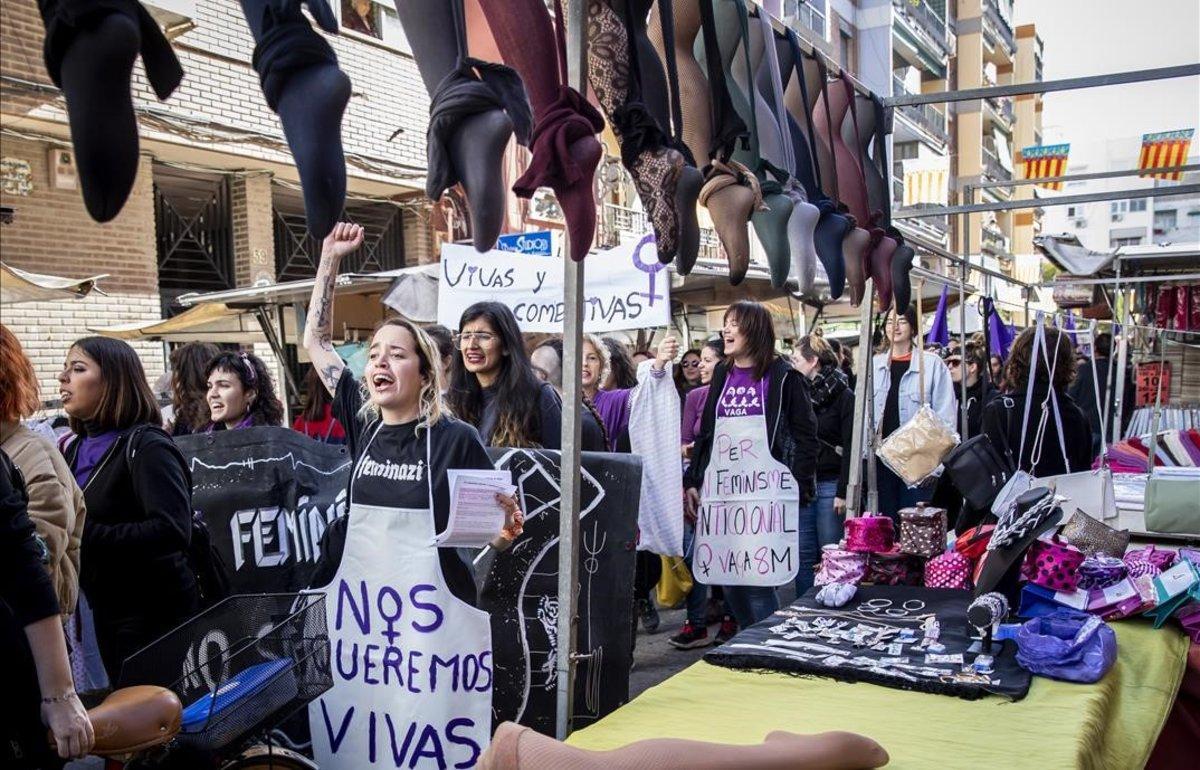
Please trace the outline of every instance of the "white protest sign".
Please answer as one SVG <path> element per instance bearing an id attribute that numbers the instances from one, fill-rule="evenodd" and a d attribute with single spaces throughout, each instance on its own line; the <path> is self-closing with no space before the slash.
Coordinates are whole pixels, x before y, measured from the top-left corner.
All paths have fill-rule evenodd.
<path id="1" fill-rule="evenodd" d="M 463 310 L 476 302 L 497 300 L 511 308 L 523 332 L 562 332 L 564 315 L 563 267 L 560 258 L 492 251 L 481 254 L 468 245 L 446 244 L 442 246 L 438 296 L 438 323 L 457 330 Z M 584 274 L 584 329 L 589 333 L 668 326 L 670 321 L 669 272 L 659 261 L 653 236 L 648 234 L 640 240 L 591 254 L 586 259 Z"/>
<path id="2" fill-rule="evenodd" d="M 697 518 L 693 574 L 700 582 L 711 585 L 775 587 L 794 580 L 799 567 L 797 558 L 799 507 L 798 486 L 789 469 L 771 456 L 763 415 L 759 414 L 745 417 L 717 417 L 710 460 L 705 472 Z"/>
<path id="3" fill-rule="evenodd" d="M 474 766 L 490 740 L 493 673 L 489 614 L 466 604 L 449 591 L 442 576 L 437 549 L 429 545 L 433 532 L 431 511 L 351 505 L 343 560 L 325 593 L 333 687 L 308 706 L 314 756 L 322 770 L 360 770 L 367 767 L 440 768 Z"/>

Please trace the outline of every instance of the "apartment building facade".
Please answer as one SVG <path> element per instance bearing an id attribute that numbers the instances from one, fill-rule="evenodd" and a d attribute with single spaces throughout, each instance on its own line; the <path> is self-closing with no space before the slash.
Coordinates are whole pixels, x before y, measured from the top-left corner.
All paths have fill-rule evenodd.
<path id="1" fill-rule="evenodd" d="M 77 278 L 107 273 L 99 293 L 77 302 L 34 303 L 5 307 L 3 320 L 19 337 L 33 360 L 46 398 L 58 393 L 54 379 L 70 342 L 94 328 L 167 317 L 178 311 L 174 299 L 185 292 L 218 290 L 313 276 L 320 246 L 307 234 L 298 178 L 277 117 L 266 107 L 252 63 L 253 43 L 237 0 L 148 0 L 144 3 L 167 33 L 186 72 L 183 83 L 166 102 L 157 101 L 138 63 L 134 73 L 134 101 L 141 137 L 141 161 L 133 191 L 122 213 L 106 225 L 93 222 L 84 210 L 73 169 L 64 99 L 46 75 L 42 57 L 43 28 L 34 0 L 6 0 L 0 10 L 0 204 L 12 211 L 0 234 L 0 254 L 6 264 L 31 271 Z M 391 3 L 332 2 L 342 21 L 341 34 L 329 38 L 354 88 L 342 125 L 349 184 L 345 216 L 367 228 L 368 244 L 348 268 L 357 271 L 391 269 L 433 260 L 435 235 L 422 191 L 428 98 Z M 152 380 L 164 368 L 164 346 L 157 343 L 135 342 Z"/>

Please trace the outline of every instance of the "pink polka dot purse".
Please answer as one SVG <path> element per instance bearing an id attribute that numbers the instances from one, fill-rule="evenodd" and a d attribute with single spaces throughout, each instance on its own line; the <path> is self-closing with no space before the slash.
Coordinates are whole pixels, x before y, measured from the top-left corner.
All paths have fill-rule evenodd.
<path id="1" fill-rule="evenodd" d="M 1035 540 L 1029 549 L 1022 567 L 1022 577 L 1032 583 L 1055 591 L 1072 592 L 1078 589 L 1080 578 L 1079 569 L 1086 557 L 1084 553 L 1055 535 L 1051 540 Z"/>

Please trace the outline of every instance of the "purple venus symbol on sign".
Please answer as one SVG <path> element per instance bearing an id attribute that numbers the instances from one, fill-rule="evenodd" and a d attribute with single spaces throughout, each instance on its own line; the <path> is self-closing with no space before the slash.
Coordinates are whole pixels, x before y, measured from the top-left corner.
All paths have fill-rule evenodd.
<path id="1" fill-rule="evenodd" d="M 656 252 L 649 264 L 644 262 L 639 258 L 644 247 L 655 245 L 655 240 L 653 234 L 648 234 L 642 238 L 633 250 L 632 259 L 634 265 L 640 270 L 648 274 L 648 292 L 637 292 L 648 299 L 648 304 L 652 307 L 655 299 L 662 299 L 663 295 L 655 294 L 656 274 L 667 266 L 658 261 Z"/>

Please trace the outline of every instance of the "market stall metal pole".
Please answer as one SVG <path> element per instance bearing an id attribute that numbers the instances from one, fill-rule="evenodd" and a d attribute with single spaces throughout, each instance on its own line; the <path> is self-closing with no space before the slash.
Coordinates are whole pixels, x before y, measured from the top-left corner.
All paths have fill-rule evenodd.
<path id="1" fill-rule="evenodd" d="M 892 96 L 883 99 L 885 106 L 911 106 L 1007 97 L 1135 83 L 1200 75 L 1200 63 L 1159 68 L 1018 84 L 1000 85 L 973 89 Z"/>
<path id="2" fill-rule="evenodd" d="M 856 364 L 857 372 L 851 448 L 851 459 L 847 487 L 847 516 L 851 518 L 857 517 L 861 510 L 863 467 L 874 463 L 869 457 L 867 464 L 863 462 L 864 424 L 868 406 L 867 399 L 872 396 L 868 381 L 871 365 L 871 355 L 870 351 L 872 327 L 873 303 L 872 298 L 873 280 L 868 277 L 864 287 L 864 299 L 860 308 L 860 330 Z M 868 484 L 868 510 L 877 509 L 877 503 L 872 501 L 871 496 L 878 496 L 873 484 Z"/>
<path id="3" fill-rule="evenodd" d="M 1118 343 L 1116 378 L 1110 377 L 1106 385 L 1108 389 L 1108 403 L 1111 409 L 1112 429 L 1110 435 L 1114 443 L 1121 439 L 1123 401 L 1124 397 L 1124 374 L 1127 370 L 1129 325 L 1130 319 L 1130 304 L 1121 287 L 1122 260 L 1118 257 L 1116 264 L 1117 283 L 1115 292 L 1120 308 L 1122 328 L 1119 337 L 1114 334 L 1114 342 Z M 1110 351 L 1110 365 L 1113 358 Z"/>
<path id="4" fill-rule="evenodd" d="M 575 650 L 576 646 L 578 581 L 577 546 L 579 534 L 580 484 L 581 405 L 582 401 L 581 361 L 584 279 L 584 261 L 570 254 L 569 238 L 563 238 L 564 299 L 563 358 L 563 405 L 560 474 L 560 512 L 558 554 L 558 598 L 556 660 L 557 687 L 556 710 L 556 735 L 561 741 L 570 734 L 574 696 Z M 565 21 L 568 67 L 568 86 L 586 94 L 586 20 L 585 0 L 567 0 Z"/>
<path id="5" fill-rule="evenodd" d="M 978 182 L 973 185 L 975 189 L 986 189 L 1009 188 L 1032 185 L 1042 185 L 1058 182 L 1073 182 L 1139 176 L 1147 176 L 1152 174 L 1181 173 L 1200 171 L 1200 164 L 1140 169 L 1127 169 L 1115 171 L 1070 174 L 1054 177 L 1026 178 L 1006 181 Z"/>
<path id="6" fill-rule="evenodd" d="M 966 214 L 999 211 L 1006 211 L 1116 200 L 1181 196 L 1200 195 L 1200 184 L 1188 184 L 1167 188 L 1139 188 L 1088 194 L 1024 199 L 986 203 L 900 211 L 892 214 L 893 220 L 921 217 Z"/>
<path id="7" fill-rule="evenodd" d="M 963 260 L 959 266 L 959 281 L 958 285 L 960 332 L 960 362 L 959 366 L 960 384 L 960 400 L 961 440 L 965 441 L 968 437 L 967 369 L 968 365 L 966 355 L 966 330 L 965 285 L 968 277 L 967 266 L 971 261 L 970 234 L 970 216 L 960 216 L 962 239 Z M 969 184 L 964 186 L 963 199 L 969 203 L 974 203 L 974 188 Z"/>

